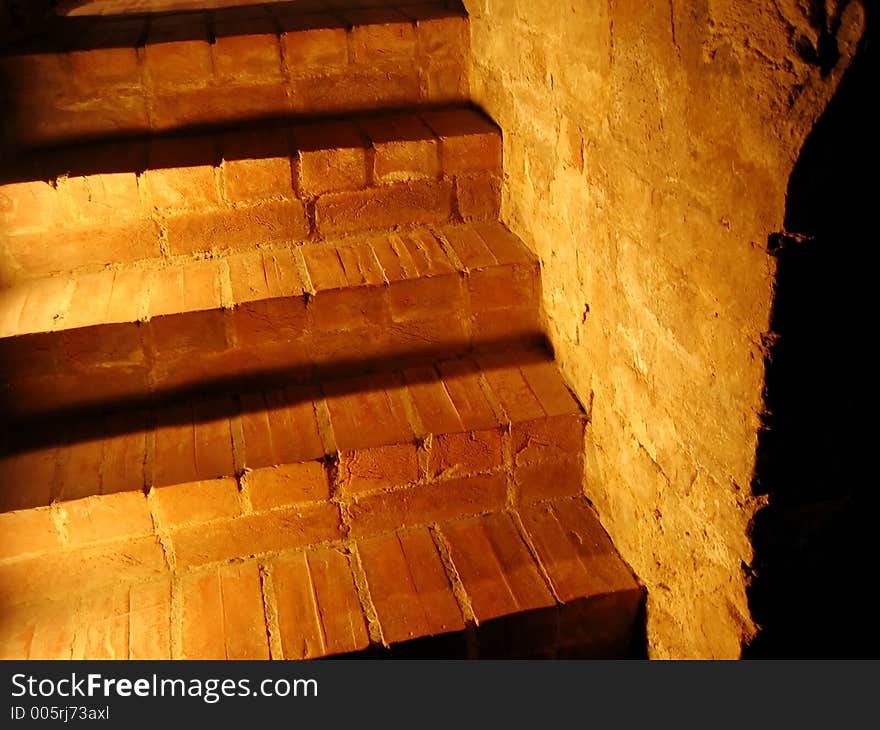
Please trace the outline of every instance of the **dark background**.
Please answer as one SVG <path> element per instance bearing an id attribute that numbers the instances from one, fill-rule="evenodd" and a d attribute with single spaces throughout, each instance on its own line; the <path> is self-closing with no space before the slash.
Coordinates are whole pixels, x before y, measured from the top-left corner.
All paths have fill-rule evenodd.
<path id="1" fill-rule="evenodd" d="M 874 588 L 878 551 L 874 525 L 878 482 L 874 460 L 877 425 L 874 396 L 877 373 L 877 293 L 880 287 L 876 265 L 878 198 L 877 176 L 880 169 L 880 121 L 876 112 L 880 82 L 877 42 L 877 5 L 866 3 L 868 29 L 852 66 L 847 71 L 833 100 L 805 143 L 789 182 L 784 232 L 770 238 L 778 263 L 765 396 L 766 407 L 765 428 L 760 435 L 754 490 L 769 497 L 770 505 L 758 513 L 753 525 L 754 573 L 748 601 L 761 631 L 745 653 L 745 657 L 880 657 L 880 634 Z M 826 38 L 815 55 L 815 64 L 825 67 L 835 62 L 836 46 Z"/>

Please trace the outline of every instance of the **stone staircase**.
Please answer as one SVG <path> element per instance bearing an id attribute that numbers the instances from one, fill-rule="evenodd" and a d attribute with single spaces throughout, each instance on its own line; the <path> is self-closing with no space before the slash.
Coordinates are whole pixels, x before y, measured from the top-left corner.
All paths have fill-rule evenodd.
<path id="1" fill-rule="evenodd" d="M 0 365 L 4 420 L 0 482 L 0 656 L 8 658 L 311 658 L 329 655 L 527 657 L 629 656 L 637 639 L 644 591 L 615 551 L 582 493 L 586 415 L 561 378 L 542 335 L 539 263 L 500 221 L 501 131 L 467 102 L 468 32 L 465 11 L 450 2 L 303 0 L 181 13 L 56 17 L 5 47 L 1 59 L 8 158 L 0 183 Z"/>

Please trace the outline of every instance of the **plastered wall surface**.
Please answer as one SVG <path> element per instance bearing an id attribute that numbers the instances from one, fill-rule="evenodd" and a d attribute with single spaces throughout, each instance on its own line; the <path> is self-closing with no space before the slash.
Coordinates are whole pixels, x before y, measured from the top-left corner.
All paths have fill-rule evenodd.
<path id="1" fill-rule="evenodd" d="M 736 657 L 755 630 L 746 599 L 747 567 L 752 557 L 747 525 L 759 505 L 750 488 L 762 403 L 764 340 L 772 301 L 775 260 L 767 252 L 768 235 L 782 230 L 787 180 L 804 139 L 826 105 L 854 53 L 864 26 L 864 8 L 857 2 L 806 3 L 795 0 L 668 0 L 644 3 L 633 0 L 465 0 L 472 21 L 472 97 L 503 127 L 504 139 L 503 219 L 541 256 L 547 325 L 562 369 L 590 413 L 584 487 L 621 552 L 648 587 L 648 653 L 653 657 Z"/>

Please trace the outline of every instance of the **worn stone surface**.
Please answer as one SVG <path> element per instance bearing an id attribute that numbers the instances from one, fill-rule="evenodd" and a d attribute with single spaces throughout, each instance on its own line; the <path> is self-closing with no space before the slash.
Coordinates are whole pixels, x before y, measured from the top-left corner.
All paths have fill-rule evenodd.
<path id="1" fill-rule="evenodd" d="M 747 608 L 743 567 L 752 559 L 747 529 L 757 504 L 750 494 L 764 368 L 761 340 L 768 327 L 774 267 L 766 248 L 768 234 L 782 229 L 786 183 L 802 142 L 832 94 L 862 32 L 864 10 L 859 2 L 831 2 L 810 21 L 806 3 L 709 0 L 638 3 L 627 0 L 578 0 L 565 4 L 511 0 L 465 0 L 471 19 L 471 95 L 504 130 L 503 220 L 536 251 L 543 263 L 543 295 L 548 328 L 561 368 L 584 404 L 590 404 L 586 489 L 619 550 L 648 587 L 649 652 L 653 657 L 734 657 L 755 629 Z M 817 51 L 836 43 L 841 58 Z"/>

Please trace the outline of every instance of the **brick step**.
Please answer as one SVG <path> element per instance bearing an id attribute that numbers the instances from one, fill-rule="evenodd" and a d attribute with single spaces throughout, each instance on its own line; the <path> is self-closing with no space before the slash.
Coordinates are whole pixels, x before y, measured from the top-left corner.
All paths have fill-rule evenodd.
<path id="1" fill-rule="evenodd" d="M 229 131 L 50 149 L 30 154 L 0 176 L 0 283 L 153 258 L 248 248 L 260 245 L 320 240 L 364 231 L 466 220 L 496 220 L 499 214 L 502 159 L 500 131 L 484 116 L 469 107 L 448 107 L 420 113 L 372 114 L 306 124 L 278 121 L 271 124 L 254 124 Z"/>
<path id="2" fill-rule="evenodd" d="M 124 546 L 105 544 L 80 555 L 68 548 L 34 559 L 0 561 L 5 608 L 0 619 L 0 659 L 303 659 L 365 651 L 370 647 L 406 647 L 422 637 L 438 637 L 420 652 L 422 656 L 569 658 L 629 657 L 645 595 L 583 498 L 574 496 L 454 519 L 447 518 L 368 536 L 336 536 L 319 544 L 289 548 L 281 541 L 259 541 L 256 550 L 242 544 L 233 559 L 192 568 L 176 558 L 182 550 L 174 533 L 150 535 L 132 539 Z M 62 597 L 30 594 L 30 602 L 10 601 L 21 596 L 9 587 L 46 588 L 57 576 L 70 585 L 72 575 L 89 578 L 98 573 L 113 579 L 97 587 L 80 585 Z M 289 518 L 279 517 L 272 529 L 295 529 Z M 188 520 L 203 519 L 196 506 L 185 513 Z M 162 525 L 164 504 L 155 505 Z"/>
<path id="3" fill-rule="evenodd" d="M 38 424 L 6 431 L 0 471 L 0 512 L 39 510 L 48 524 L 57 522 L 57 506 L 88 514 L 113 508 L 149 523 L 149 507 L 175 495 L 212 505 L 215 495 L 232 494 L 234 511 L 217 513 L 231 519 L 239 517 L 239 492 L 248 511 L 279 509 L 333 517 L 326 529 L 335 534 L 340 504 L 348 529 L 358 534 L 391 529 L 423 518 L 429 521 L 546 498 L 581 493 L 585 417 L 544 349 L 520 349 L 328 380 L 316 385 L 291 385 L 249 390 L 218 397 L 187 400 L 145 410 Z M 217 549 L 234 529 L 225 527 L 216 533 Z M 190 547 L 204 550 L 207 538 L 200 532 Z M 253 518 L 238 522 L 243 541 Z"/>
<path id="4" fill-rule="evenodd" d="M 264 0 L 58 0 L 58 12 L 68 16 L 89 15 L 118 15 L 134 13 L 154 13 L 198 9 L 208 9 L 265 4 Z M 361 0 L 357 6 L 382 5 L 381 0 Z M 321 7 L 337 4 L 332 0 L 318 3 Z M 317 4 L 312 2 L 309 7 L 313 7 Z"/>
<path id="5" fill-rule="evenodd" d="M 380 369 L 387 361 L 407 362 L 516 343 L 541 341 L 539 268 L 537 260 L 514 235 L 498 222 L 452 225 L 297 246 L 277 246 L 195 260 L 189 255 L 147 265 L 123 266 L 75 276 L 33 280 L 0 292 L 0 377 L 4 413 L 10 416 L 71 409 L 110 407 L 223 388 L 251 379 L 308 382 L 333 374 Z"/>
<path id="6" fill-rule="evenodd" d="M 0 60 L 0 92 L 8 96 L 10 137 L 20 146 L 55 144 L 67 141 L 160 132 L 294 114 L 305 115 L 413 107 L 468 100 L 469 37 L 466 14 L 459 3 L 440 0 L 417 3 L 299 0 L 292 2 L 156 15 L 57 17 L 34 36 L 23 39 L 3 50 Z"/>
<path id="7" fill-rule="evenodd" d="M 643 595 L 581 496 L 586 417 L 544 350 L 517 350 L 323 382 L 318 386 L 265 389 L 134 413 L 7 433 L 7 456 L 0 464 L 0 606 L 0 656 L 177 657 L 308 657 L 344 653 L 468 629 L 480 655 L 620 655 L 627 650 Z"/>

